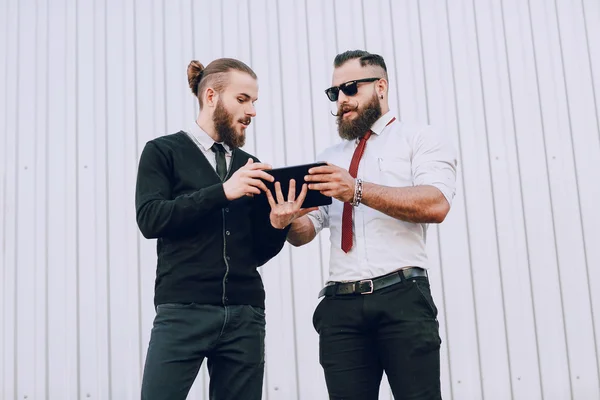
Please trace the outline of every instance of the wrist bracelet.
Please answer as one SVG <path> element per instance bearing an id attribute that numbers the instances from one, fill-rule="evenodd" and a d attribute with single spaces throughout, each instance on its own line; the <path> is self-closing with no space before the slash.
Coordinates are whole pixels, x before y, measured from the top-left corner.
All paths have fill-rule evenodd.
<path id="1" fill-rule="evenodd" d="M 351 203 L 352 206 L 356 207 L 360 205 L 362 198 L 362 180 L 363 179 L 357 178 L 355 182 L 355 188 L 353 201 Z"/>

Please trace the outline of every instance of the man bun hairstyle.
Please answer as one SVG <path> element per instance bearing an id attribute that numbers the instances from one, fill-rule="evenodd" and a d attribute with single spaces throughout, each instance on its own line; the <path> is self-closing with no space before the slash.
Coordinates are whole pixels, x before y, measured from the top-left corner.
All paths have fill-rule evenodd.
<path id="1" fill-rule="evenodd" d="M 189 64 L 187 68 L 187 73 L 189 86 L 192 92 L 196 96 L 198 96 L 198 85 L 202 77 L 205 67 L 200 62 L 196 60 L 192 60 Z"/>
<path id="2" fill-rule="evenodd" d="M 203 101 L 202 97 L 205 90 L 209 86 L 213 88 L 217 93 L 221 93 L 228 84 L 228 72 L 233 70 L 246 73 L 256 80 L 257 78 L 255 72 L 247 65 L 241 61 L 230 58 L 221 58 L 213 61 L 205 67 L 198 60 L 192 60 L 189 64 L 187 69 L 188 81 L 191 91 L 198 98 L 201 109 L 203 105 Z"/>

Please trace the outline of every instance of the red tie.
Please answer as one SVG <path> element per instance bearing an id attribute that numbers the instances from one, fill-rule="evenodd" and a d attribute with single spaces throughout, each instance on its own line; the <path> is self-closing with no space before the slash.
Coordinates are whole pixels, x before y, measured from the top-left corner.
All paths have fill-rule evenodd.
<path id="1" fill-rule="evenodd" d="M 348 253 L 353 246 L 352 215 L 352 205 L 346 201 L 343 206 L 341 239 L 341 247 L 344 252 Z M 371 136 L 373 132 L 370 129 L 359 141 L 352 158 L 350 165 L 349 172 L 352 177 L 356 178 L 360 160 L 364 152 L 366 146 L 366 142 Z M 392 123 L 395 119 L 395 117 L 386 124 L 386 126 Z"/>

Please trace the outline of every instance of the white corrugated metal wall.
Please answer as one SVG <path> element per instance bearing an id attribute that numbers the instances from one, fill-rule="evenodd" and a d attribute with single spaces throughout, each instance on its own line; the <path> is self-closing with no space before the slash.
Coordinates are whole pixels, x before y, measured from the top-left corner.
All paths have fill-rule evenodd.
<path id="1" fill-rule="evenodd" d="M 154 242 L 141 238 L 135 224 L 133 196 L 138 155 L 148 139 L 184 128 L 195 118 L 195 102 L 186 85 L 186 65 L 193 57 L 204 63 L 223 55 L 246 60 L 259 74 L 258 116 L 249 132 L 248 151 L 277 166 L 312 161 L 317 153 L 336 140 L 335 126 L 323 89 L 330 84 L 333 56 L 343 50 L 361 48 L 384 55 L 390 72 L 392 108 L 404 119 L 422 119 L 441 126 L 453 138 L 460 155 L 459 187 L 452 211 L 440 228 L 432 227 L 429 237 L 432 288 L 439 307 L 442 339 L 442 379 L 444 399 L 600 399 L 600 265 L 600 3 L 596 0 L 368 0 L 337 1 L 205 0 L 0 0 L 0 178 L 0 259 L 2 275 L 0 302 L 0 398 L 5 399 L 138 399 L 142 368 L 153 315 Z M 286 248 L 262 270 L 267 292 L 267 363 L 264 399 L 323 399 L 327 397 L 311 317 L 328 264 L 328 233 L 304 248 Z M 203 400 L 208 378 L 203 370 L 189 397 Z M 381 398 L 392 397 L 384 383 Z"/>

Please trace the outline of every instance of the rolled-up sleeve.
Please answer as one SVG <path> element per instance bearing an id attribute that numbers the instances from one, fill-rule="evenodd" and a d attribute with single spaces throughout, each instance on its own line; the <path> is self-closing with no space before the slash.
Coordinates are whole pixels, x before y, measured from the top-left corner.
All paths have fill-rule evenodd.
<path id="1" fill-rule="evenodd" d="M 315 229 L 316 235 L 323 229 L 329 227 L 329 213 L 328 206 L 322 206 L 317 210 L 313 211 L 307 214 L 308 218 L 312 222 Z"/>
<path id="2" fill-rule="evenodd" d="M 440 190 L 451 206 L 456 190 L 457 156 L 456 149 L 448 138 L 432 127 L 430 126 L 416 133 L 414 139 L 413 148 L 412 169 L 414 186 L 425 185 L 433 186 Z"/>

